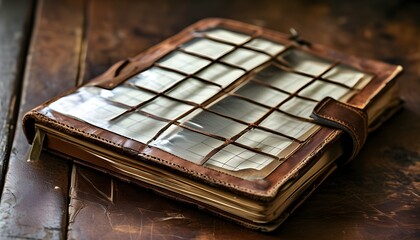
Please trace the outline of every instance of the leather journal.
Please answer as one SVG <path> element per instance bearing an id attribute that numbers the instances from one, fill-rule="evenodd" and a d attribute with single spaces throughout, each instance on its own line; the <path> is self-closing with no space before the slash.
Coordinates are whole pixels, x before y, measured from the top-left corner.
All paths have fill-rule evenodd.
<path id="1" fill-rule="evenodd" d="M 362 147 L 369 132 L 378 127 L 401 106 L 396 79 L 402 67 L 347 55 L 301 39 L 297 34 L 286 34 L 239 22 L 223 19 L 205 19 L 138 55 L 116 63 L 108 71 L 82 86 L 67 92 L 37 107 L 26 114 L 23 121 L 25 133 L 32 146 L 29 158 L 37 158 L 43 148 L 77 162 L 151 189 L 168 197 L 190 203 L 248 227 L 271 232 L 339 166 L 354 158 Z"/>

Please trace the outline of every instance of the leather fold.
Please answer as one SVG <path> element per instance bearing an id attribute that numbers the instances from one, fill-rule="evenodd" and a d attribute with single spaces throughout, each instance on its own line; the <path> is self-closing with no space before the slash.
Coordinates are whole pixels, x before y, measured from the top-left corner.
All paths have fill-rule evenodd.
<path id="1" fill-rule="evenodd" d="M 315 122 L 321 125 L 342 130 L 349 135 L 352 141 L 353 145 L 349 160 L 353 159 L 358 153 L 364 144 L 366 140 L 368 132 L 368 118 L 367 113 L 363 110 L 344 103 L 338 101 L 330 97 L 327 97 L 320 101 L 314 109 L 311 115 Z"/>

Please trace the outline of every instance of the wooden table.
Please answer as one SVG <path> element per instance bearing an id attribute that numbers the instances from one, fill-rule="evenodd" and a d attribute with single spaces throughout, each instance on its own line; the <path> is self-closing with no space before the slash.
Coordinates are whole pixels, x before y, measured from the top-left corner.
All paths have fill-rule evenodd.
<path id="1" fill-rule="evenodd" d="M 417 1 L 387 0 L 342 2 L 327 0 L 316 3 L 312 1 L 180 1 L 160 0 L 142 1 L 78 0 L 60 1 L 0 0 L 0 187 L 1 191 L 0 214 L 0 235 L 2 239 L 14 238 L 23 239 L 117 239 L 300 239 L 420 239 L 420 24 L 420 5 Z M 112 178 L 105 174 L 87 169 L 46 153 L 37 162 L 28 162 L 26 156 L 29 146 L 22 132 L 21 117 L 27 110 L 60 93 L 80 84 L 104 71 L 114 62 L 136 54 L 172 35 L 192 23 L 206 17 L 227 17 L 285 32 L 292 26 L 306 39 L 352 54 L 403 65 L 406 71 L 401 78 L 401 96 L 406 102 L 403 110 L 370 136 L 359 156 L 349 165 L 332 176 L 275 232 L 268 234 L 251 231 L 187 205 L 168 200 L 150 191 Z"/>

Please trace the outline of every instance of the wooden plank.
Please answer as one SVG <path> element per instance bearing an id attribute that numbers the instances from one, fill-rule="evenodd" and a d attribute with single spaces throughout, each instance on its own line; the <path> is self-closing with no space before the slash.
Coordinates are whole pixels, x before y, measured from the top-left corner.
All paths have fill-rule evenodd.
<path id="1" fill-rule="evenodd" d="M 69 214 L 69 238 L 74 239 L 233 239 L 261 239 L 261 233 L 247 229 L 197 209 L 186 204 L 179 203 L 156 194 L 143 188 L 111 178 L 107 175 L 82 167 L 75 167 L 73 172 L 71 200 Z M 93 219 L 95 220 L 95 227 L 86 227 Z M 276 237 L 267 235 L 266 238 L 276 239 Z"/>
<path id="2" fill-rule="evenodd" d="M 67 217 L 67 203 L 69 172 L 69 164 L 57 157 L 44 153 L 38 161 L 27 161 L 26 154 L 29 146 L 23 134 L 22 129 L 19 123 L 16 132 L 0 205 L 0 238 L 5 239 L 13 238 L 44 239 L 52 239 L 65 238 Z M 84 22 L 83 17 L 84 1 L 61 1 L 58 5 L 54 0 L 37 1 L 36 18 L 31 43 L 27 59 L 19 111 L 18 122 L 21 122 L 22 117 L 25 112 L 63 91 L 74 86 L 78 75 L 80 52 L 81 33 Z"/>
<path id="3" fill-rule="evenodd" d="M 5 170 L 6 170 L 15 128 L 20 94 L 20 86 L 23 75 L 24 61 L 27 51 L 27 46 L 29 41 L 31 26 L 33 1 L 17 0 L 16 1 L 8 0 L 6 1 L 0 1 L 0 110 L 0 190 L 3 186 Z"/>
<path id="4" fill-rule="evenodd" d="M 89 18 L 88 22 L 86 66 L 83 79 L 86 81 L 98 75 L 106 70 L 116 61 L 134 56 L 149 47 L 160 42 L 174 33 L 173 26 L 166 20 L 158 16 L 168 11 L 169 3 L 163 3 L 152 11 L 144 11 L 152 6 L 150 1 L 121 1 L 117 3 L 109 0 L 101 1 L 94 0 L 90 2 L 88 14 Z"/>

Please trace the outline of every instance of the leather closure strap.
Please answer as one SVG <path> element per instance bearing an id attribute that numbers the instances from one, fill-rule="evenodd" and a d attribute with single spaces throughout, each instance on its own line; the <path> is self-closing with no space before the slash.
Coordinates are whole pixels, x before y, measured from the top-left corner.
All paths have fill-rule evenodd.
<path id="1" fill-rule="evenodd" d="M 317 104 L 312 113 L 311 116 L 318 124 L 342 130 L 349 134 L 351 138 L 353 144 L 353 148 L 351 154 L 350 159 L 354 158 L 360 150 L 365 142 L 367 137 L 368 123 L 368 118 L 366 112 L 360 109 L 338 101 L 330 97 L 326 97 L 321 101 Z"/>

